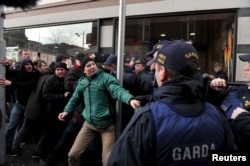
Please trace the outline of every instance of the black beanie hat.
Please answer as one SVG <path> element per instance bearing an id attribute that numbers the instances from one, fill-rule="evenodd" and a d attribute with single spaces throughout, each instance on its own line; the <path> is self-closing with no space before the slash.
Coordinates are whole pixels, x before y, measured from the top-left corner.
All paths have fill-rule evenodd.
<path id="1" fill-rule="evenodd" d="M 56 62 L 55 67 L 54 65 L 54 69 L 59 68 L 57 67 L 65 68 L 63 69 L 67 70 L 67 66 L 66 63 L 62 62 Z"/>
<path id="2" fill-rule="evenodd" d="M 95 60 L 87 56 L 85 56 L 82 60 L 81 67 L 82 65 L 82 69 L 84 69 L 86 64 L 90 61 L 94 61 Z"/>
<path id="3" fill-rule="evenodd" d="M 63 58 L 63 55 L 59 54 L 61 55 L 57 55 L 55 59 L 56 62 L 61 62 Z"/>
<path id="4" fill-rule="evenodd" d="M 81 63 L 82 61 L 85 56 L 85 54 L 81 53 L 80 53 L 76 55 L 75 59 L 79 60 Z"/>

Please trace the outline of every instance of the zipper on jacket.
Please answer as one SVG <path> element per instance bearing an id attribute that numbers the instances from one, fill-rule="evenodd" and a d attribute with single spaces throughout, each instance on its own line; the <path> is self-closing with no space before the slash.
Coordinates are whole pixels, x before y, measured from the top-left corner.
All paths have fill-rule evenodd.
<path id="1" fill-rule="evenodd" d="M 90 123 L 93 124 L 92 121 L 92 117 L 91 119 L 92 113 L 91 114 L 92 111 L 91 106 L 91 102 L 90 98 L 91 100 L 90 93 L 90 86 L 92 79 L 91 78 L 87 78 L 89 82 L 88 85 L 88 90 L 89 100 L 90 114 Z"/>

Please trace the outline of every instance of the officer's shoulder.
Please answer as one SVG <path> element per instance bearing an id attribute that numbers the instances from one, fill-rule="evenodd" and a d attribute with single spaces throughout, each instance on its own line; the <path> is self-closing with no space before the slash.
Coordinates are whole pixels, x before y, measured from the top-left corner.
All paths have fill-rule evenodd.
<path id="1" fill-rule="evenodd" d="M 235 93 L 239 93 L 243 91 L 246 91 L 248 89 L 247 86 L 232 86 L 227 89 L 229 95 L 230 94 Z"/>

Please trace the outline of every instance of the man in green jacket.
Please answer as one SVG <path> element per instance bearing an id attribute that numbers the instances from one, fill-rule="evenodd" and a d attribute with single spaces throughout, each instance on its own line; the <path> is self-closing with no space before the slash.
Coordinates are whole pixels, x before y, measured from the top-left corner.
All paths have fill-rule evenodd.
<path id="1" fill-rule="evenodd" d="M 85 121 L 68 155 L 69 166 L 79 166 L 81 154 L 85 151 L 89 144 L 94 138 L 97 133 L 101 133 L 102 143 L 102 157 L 103 165 L 106 166 L 109 155 L 113 146 L 115 142 L 115 128 L 114 124 L 115 110 L 115 105 L 114 100 L 118 100 L 124 103 L 129 104 L 134 108 L 140 106 L 140 102 L 138 100 L 134 100 L 132 95 L 128 92 L 120 85 L 118 80 L 113 76 L 102 71 L 98 69 L 94 60 L 88 57 L 85 57 L 82 62 L 83 71 L 85 76 L 80 79 L 77 86 L 75 91 L 72 96 L 65 108 L 63 112 L 58 115 L 59 120 L 64 120 L 65 117 L 73 112 L 80 102 L 84 102 L 85 107 L 82 114 L 85 120 Z"/>

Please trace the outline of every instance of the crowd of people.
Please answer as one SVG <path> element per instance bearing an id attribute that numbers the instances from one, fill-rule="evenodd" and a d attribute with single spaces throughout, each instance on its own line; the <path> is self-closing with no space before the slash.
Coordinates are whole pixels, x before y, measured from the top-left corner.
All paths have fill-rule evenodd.
<path id="1" fill-rule="evenodd" d="M 250 91 L 248 87 L 250 80 L 250 55 L 239 55 L 240 60 L 248 62 L 248 64 L 244 69 L 244 76 L 246 84 L 238 87 L 227 87 L 228 78 L 222 70 L 223 66 L 217 62 L 214 66 L 216 76 L 209 76 L 209 80 L 197 79 L 197 73 L 199 73 L 199 57 L 195 48 L 190 44 L 182 40 L 168 41 L 164 40 L 156 43 L 151 50 L 143 56 L 134 55 L 125 59 L 122 86 L 116 78 L 117 70 L 117 55 L 109 53 L 103 61 L 99 61 L 95 53 L 87 55 L 80 53 L 72 59 L 72 64 L 68 62 L 68 57 L 61 55 L 56 56 L 55 61 L 49 64 L 40 59 L 40 54 L 34 63 L 24 52 L 21 60 L 14 68 L 10 66 L 10 61 L 5 58 L 0 61 L 6 68 L 6 77 L 0 79 L 0 85 L 6 88 L 11 93 L 6 93 L 7 104 L 14 100 L 14 105 L 10 109 L 9 120 L 6 133 L 6 152 L 14 157 L 22 154 L 25 148 L 22 143 L 28 140 L 35 144 L 31 157 L 39 159 L 44 166 L 53 166 L 63 159 L 68 166 L 93 165 L 115 166 L 190 165 L 205 165 L 209 162 L 208 151 L 230 151 L 237 150 L 244 151 L 249 149 L 250 128 Z M 116 140 L 116 101 L 122 102 L 121 136 Z"/>

